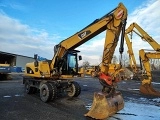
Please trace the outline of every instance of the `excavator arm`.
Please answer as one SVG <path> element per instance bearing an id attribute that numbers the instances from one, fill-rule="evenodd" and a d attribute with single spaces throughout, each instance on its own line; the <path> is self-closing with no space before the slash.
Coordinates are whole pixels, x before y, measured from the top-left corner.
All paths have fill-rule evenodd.
<path id="1" fill-rule="evenodd" d="M 128 51 L 127 51 L 129 55 L 130 65 L 130 66 L 132 69 L 134 74 L 136 75 L 138 71 L 137 66 L 136 60 L 133 52 L 132 43 L 129 38 L 127 34 L 125 34 L 125 39 L 128 49 Z"/>
<path id="2" fill-rule="evenodd" d="M 148 33 L 144 31 L 138 24 L 134 23 L 132 23 L 126 30 L 126 37 L 128 33 L 129 34 L 132 36 L 132 32 L 134 32 L 135 33 L 145 41 L 149 43 L 155 52 L 153 53 L 145 53 L 144 49 L 142 49 L 139 51 L 140 61 L 141 67 L 143 63 L 143 65 L 146 72 L 142 76 L 142 83 L 140 87 L 140 92 L 144 93 L 145 94 L 160 96 L 159 92 L 158 92 L 155 90 L 153 88 L 151 84 L 152 80 L 150 65 L 149 60 L 150 58 L 154 59 L 158 59 L 159 58 L 160 46 L 152 37 L 147 34 Z M 126 40 L 129 38 L 125 37 L 127 38 Z M 132 48 L 131 46 L 130 49 Z"/>
<path id="3" fill-rule="evenodd" d="M 152 37 L 147 34 L 147 32 L 145 32 L 137 23 L 133 23 L 126 29 L 125 33 L 128 34 L 130 34 L 130 32 L 132 36 L 132 32 L 136 33 L 137 35 L 150 44 L 152 48 L 156 51 L 160 51 L 160 46 Z"/>
<path id="4" fill-rule="evenodd" d="M 124 38 L 124 34 L 126 22 L 125 20 L 120 24 L 119 25 L 120 27 L 117 26 L 116 28 L 112 22 L 112 27 L 109 27 L 111 28 L 107 30 L 105 43 L 104 46 L 103 57 L 102 61 L 101 70 L 100 77 L 99 77 L 101 81 L 105 81 L 108 85 L 113 85 L 113 80 L 110 79 L 112 79 L 108 74 L 109 69 L 109 65 L 111 62 L 114 52 L 118 42 L 118 38 L 120 34 L 121 31 L 122 33 L 121 37 L 122 37 L 121 41 L 120 52 L 122 55 L 123 49 Z"/>

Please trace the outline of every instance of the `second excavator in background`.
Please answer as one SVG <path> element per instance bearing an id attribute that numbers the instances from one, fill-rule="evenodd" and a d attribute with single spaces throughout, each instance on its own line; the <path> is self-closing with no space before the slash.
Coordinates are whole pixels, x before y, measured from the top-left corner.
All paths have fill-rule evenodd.
<path id="1" fill-rule="evenodd" d="M 130 34 L 132 38 L 133 32 L 135 33 L 141 38 L 145 41 L 148 42 L 153 49 L 151 50 L 146 50 L 150 52 L 144 52 L 146 51 L 145 49 L 141 49 L 139 50 L 139 54 L 141 70 L 144 68 L 141 79 L 142 79 L 142 82 L 140 88 L 140 92 L 144 94 L 159 96 L 160 96 L 160 92 L 155 90 L 152 86 L 152 81 L 151 66 L 149 62 L 150 59 L 160 59 L 160 45 L 150 36 L 136 23 L 132 23 L 126 30 L 125 33 L 125 37 L 129 51 L 129 53 L 131 56 L 133 61 L 134 67 L 134 72 L 137 73 L 136 61 L 134 55 L 132 48 L 132 46 L 130 42 L 129 41 L 128 34 Z M 143 64 L 143 68 L 142 66 Z"/>
<path id="2" fill-rule="evenodd" d="M 82 67 L 79 67 L 79 72 L 78 70 L 79 75 L 77 76 L 83 77 L 87 75 L 87 76 L 92 77 L 98 77 L 100 71 L 101 65 L 91 65 L 93 66 L 84 67 L 86 68 Z M 124 73 L 124 70 L 120 64 L 115 64 L 111 63 L 110 65 L 109 63 L 109 69 L 108 73 L 112 76 L 117 77 L 118 75 L 120 79 L 122 77 L 120 76 L 123 71 Z"/>

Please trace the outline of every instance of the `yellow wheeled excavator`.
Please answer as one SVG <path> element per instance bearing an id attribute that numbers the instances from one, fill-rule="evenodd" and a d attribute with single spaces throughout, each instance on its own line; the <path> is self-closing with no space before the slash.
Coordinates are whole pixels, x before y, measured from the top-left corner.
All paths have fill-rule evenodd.
<path id="1" fill-rule="evenodd" d="M 98 72 L 99 68 L 99 66 L 97 65 L 91 65 L 93 66 L 86 67 L 85 74 L 86 75 L 88 75 L 92 77 L 97 77 Z"/>
<path id="2" fill-rule="evenodd" d="M 127 10 L 123 4 L 119 3 L 117 7 L 110 12 L 101 17 L 102 18 L 97 19 L 87 26 L 81 30 L 70 37 L 62 41 L 57 45 L 55 46 L 54 51 L 54 56 L 51 62 L 45 61 L 37 61 L 37 55 L 35 55 L 35 62 L 31 63 L 27 63 L 26 66 L 25 75 L 23 79 L 23 83 L 25 84 L 25 89 L 28 94 L 35 92 L 35 88 L 40 90 L 40 97 L 43 102 L 47 102 L 56 98 L 59 92 L 67 92 L 68 96 L 73 97 L 78 97 L 81 91 L 80 85 L 74 81 L 74 75 L 78 75 L 78 57 L 80 61 L 82 57 L 77 55 L 79 51 L 75 49 L 97 35 L 106 30 L 106 36 L 104 46 L 103 56 L 101 68 L 98 78 L 103 87 L 102 91 L 98 92 L 94 94 L 94 98 L 92 106 L 89 112 L 84 116 L 87 116 L 98 119 L 103 119 L 117 112 L 122 109 L 123 109 L 124 105 L 123 98 L 120 92 L 115 90 L 115 84 L 118 82 L 108 74 L 109 66 L 111 62 L 113 54 L 119 40 L 120 33 L 121 33 L 120 52 L 122 55 L 123 49 L 124 40 L 125 28 L 127 17 Z"/>
<path id="3" fill-rule="evenodd" d="M 135 33 L 145 41 L 149 43 L 153 49 L 149 52 L 145 52 L 145 50 L 143 49 L 139 50 L 139 55 L 141 68 L 142 70 L 142 65 L 144 66 L 144 70 L 145 70 L 143 74 L 142 75 L 142 83 L 140 87 L 140 92 L 144 94 L 159 96 L 160 96 L 160 92 L 153 89 L 151 82 L 152 82 L 151 65 L 150 67 L 149 59 L 159 59 L 160 57 L 160 45 L 150 36 L 136 23 L 132 23 L 126 30 L 125 33 L 126 33 L 125 37 L 127 38 L 126 40 L 128 39 L 127 36 L 128 38 L 127 34 L 133 35 L 132 32 L 134 32 Z M 132 51 L 129 53 L 133 53 L 133 52 L 131 45 L 129 49 Z M 134 60 L 135 62 L 135 59 Z"/>

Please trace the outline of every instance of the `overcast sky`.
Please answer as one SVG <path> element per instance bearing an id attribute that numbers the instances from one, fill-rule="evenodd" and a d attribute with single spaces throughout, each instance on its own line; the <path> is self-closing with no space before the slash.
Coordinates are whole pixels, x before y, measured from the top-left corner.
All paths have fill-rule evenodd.
<path id="1" fill-rule="evenodd" d="M 116 7 L 120 1 L 120 0 L 109 1 L 107 0 L 83 0 L 79 1 L 71 0 L 64 1 L 60 0 L 48 0 L 44 1 L 34 0 L 29 1 L 27 0 L 0 0 L 0 51 L 6 52 L 28 56 L 32 57 L 35 53 L 39 55 L 48 59 L 52 59 L 53 55 L 53 51 L 54 45 L 67 38 L 74 34 L 92 22 L 96 19 L 101 17 Z M 127 27 L 133 22 L 138 23 L 147 33 L 159 43 L 160 41 L 160 4 L 160 0 L 121 0 L 124 4 L 128 10 L 128 14 Z M 100 63 L 100 57 L 102 56 L 105 34 L 103 33 L 94 38 L 76 49 L 80 50 L 83 58 L 82 62 L 85 60 L 89 61 L 92 64 L 96 64 Z M 151 48 L 148 43 L 143 41 L 135 35 L 134 39 L 132 40 L 133 44 L 133 48 L 135 53 L 136 58 L 138 58 L 138 50 L 143 48 L 147 49 Z M 118 57 L 118 49 L 116 49 L 115 53 Z M 124 51 L 127 51 L 126 47 Z M 127 54 L 126 52 L 123 54 Z"/>

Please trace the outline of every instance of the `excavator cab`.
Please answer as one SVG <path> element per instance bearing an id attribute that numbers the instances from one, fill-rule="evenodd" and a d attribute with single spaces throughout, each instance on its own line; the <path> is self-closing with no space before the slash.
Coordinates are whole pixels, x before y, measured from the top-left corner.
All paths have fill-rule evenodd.
<path id="1" fill-rule="evenodd" d="M 62 76 L 63 75 L 78 75 L 78 61 L 82 59 L 83 58 L 76 53 L 80 52 L 76 50 L 71 50 L 73 51 L 67 51 L 65 55 L 60 59 L 58 60 L 57 58 L 56 64 L 58 72 L 60 72 Z"/>

